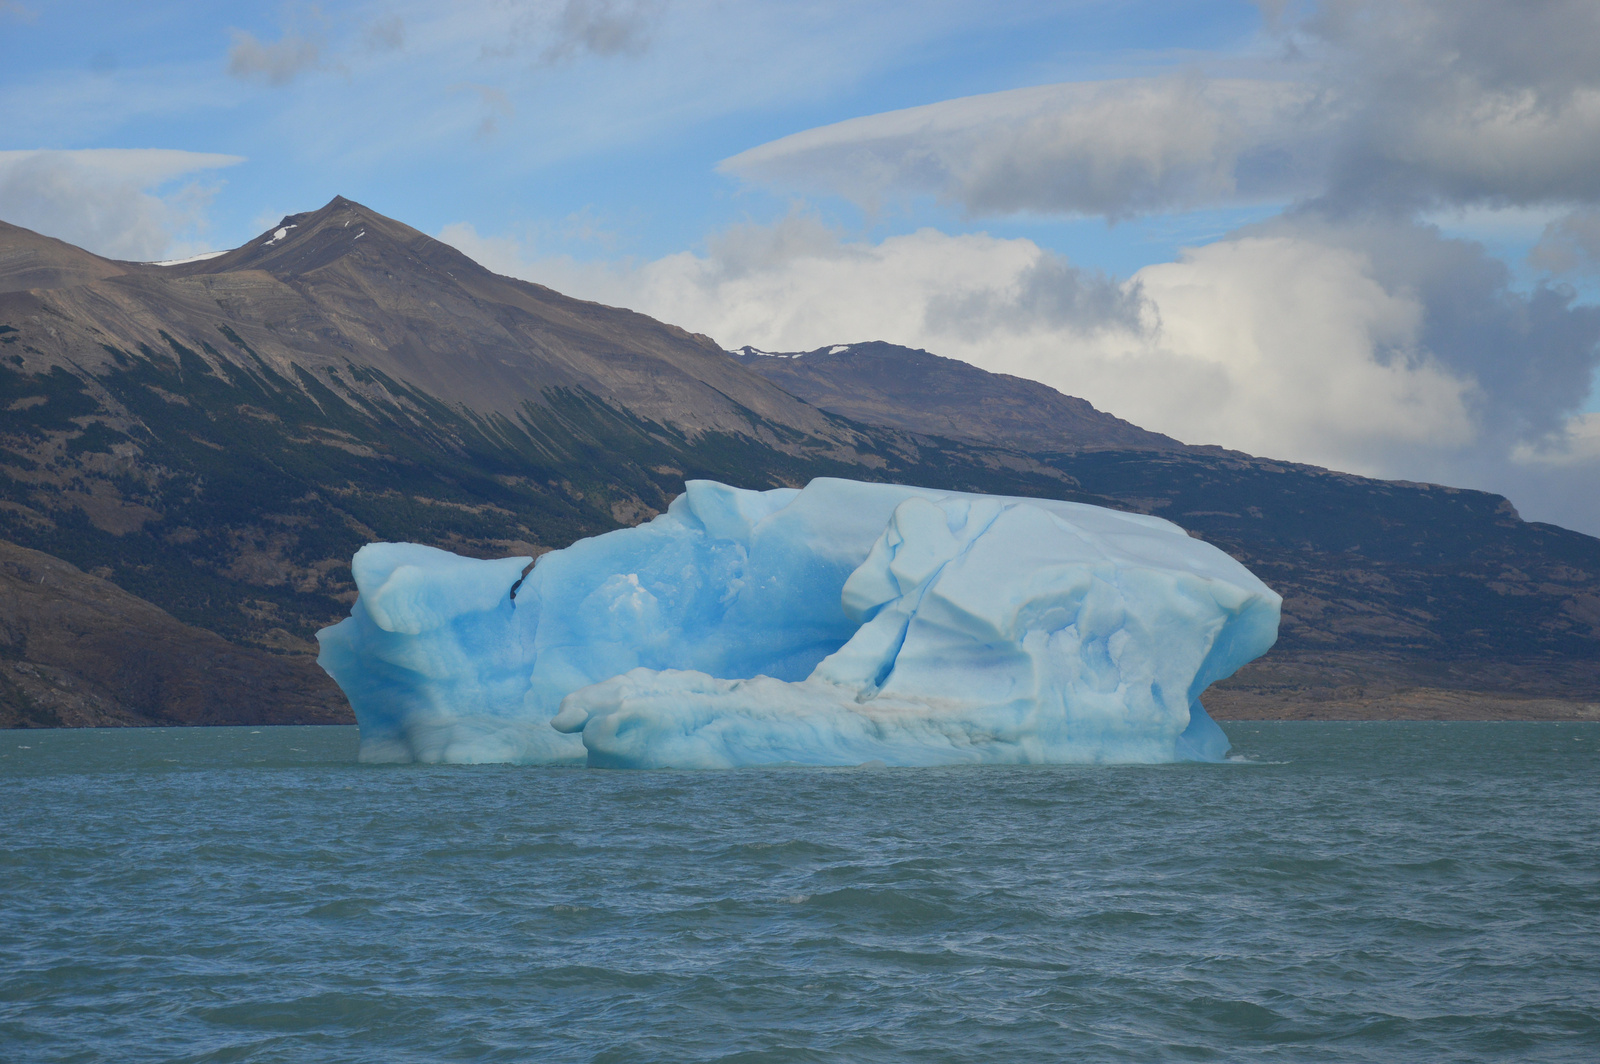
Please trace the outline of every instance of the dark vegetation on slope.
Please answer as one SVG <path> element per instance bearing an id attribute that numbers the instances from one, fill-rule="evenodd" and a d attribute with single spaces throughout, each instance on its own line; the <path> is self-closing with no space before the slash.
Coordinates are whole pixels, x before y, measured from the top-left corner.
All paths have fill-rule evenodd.
<path id="1" fill-rule="evenodd" d="M 69 561 L 80 574 L 148 600 L 171 621 L 224 636 L 232 656 L 216 673 L 216 713 L 231 713 L 227 675 L 297 676 L 296 719 L 326 719 L 330 688 L 311 662 L 313 631 L 343 615 L 354 596 L 348 557 L 372 539 L 413 539 L 480 556 L 539 552 L 658 513 L 692 476 L 764 488 L 832 475 L 1088 501 L 1162 515 L 1230 551 L 1287 596 L 1281 646 L 1221 694 L 1223 715 L 1338 703 L 1386 713 L 1385 693 L 1420 688 L 1600 702 L 1600 540 L 1519 520 L 1504 500 L 1484 493 L 1383 482 L 1174 443 L 1037 385 L 888 345 L 823 361 L 728 358 L 702 336 L 492 275 L 443 245 L 343 199 L 296 220 L 289 239 L 262 238 L 223 257 L 173 269 L 110 262 L 28 232 L 0 225 L 0 537 Z M 213 721 L 105 688 L 93 662 L 63 658 L 75 641 L 13 623 L 3 652 L 14 663 L 81 677 L 102 694 L 100 722 Z M 94 652 L 113 660 L 167 653 L 176 635 L 142 643 L 132 622 Z M 15 684 L 0 689 L 11 723 L 47 723 L 37 697 L 25 713 Z M 758 372 L 781 361 L 805 374 L 769 381 Z M 1027 416 L 1036 407 L 1050 415 L 1042 429 Z"/>
<path id="2" fill-rule="evenodd" d="M 352 717 L 337 687 L 294 658 L 263 654 L 233 645 L 212 632 L 183 624 L 150 603 L 47 554 L 0 541 L 0 727 L 56 727 L 223 724 L 346 723 Z"/>
<path id="3" fill-rule="evenodd" d="M 1286 599 L 1278 647 L 1219 688 L 1211 699 L 1220 712 L 1281 714 L 1289 703 L 1312 715 L 1311 704 L 1343 703 L 1340 715 L 1380 715 L 1405 703 L 1408 690 L 1426 702 L 1441 690 L 1563 699 L 1600 704 L 1600 540 L 1550 525 L 1523 522 L 1504 498 L 1486 493 L 1373 480 L 1255 459 L 1186 454 L 1150 459 L 1117 452 L 1061 458 L 1055 464 L 1113 503 L 1133 504 L 1174 521 L 1240 559 Z M 1555 715 L 1600 714 L 1597 706 Z M 1503 704 L 1496 715 L 1517 712 Z"/>
<path id="4" fill-rule="evenodd" d="M 10 406 L 7 467 L 0 479 L 0 529 L 6 537 L 97 572 L 182 618 L 244 643 L 305 649 L 314 630 L 343 614 L 354 595 L 347 560 L 360 545 L 378 539 L 414 539 L 478 556 L 536 553 L 634 522 L 664 509 L 687 477 L 711 477 L 757 487 L 802 484 L 815 475 L 861 475 L 860 464 L 786 453 L 749 437 L 707 432 L 696 437 L 638 419 L 583 391 L 550 391 L 515 419 L 451 409 L 402 383 L 352 365 L 344 375 L 381 386 L 387 399 L 336 390 L 306 372 L 291 381 L 263 363 L 220 377 L 194 351 L 169 337 L 170 352 L 117 352 L 118 368 L 93 380 L 119 411 L 112 417 L 84 382 L 64 371 L 32 377 L 0 367 L 0 402 Z M 1065 479 L 1043 467 L 1006 470 L 980 454 L 902 442 L 877 454 L 880 475 L 965 489 L 996 487 L 1038 495 L 1062 488 Z"/>

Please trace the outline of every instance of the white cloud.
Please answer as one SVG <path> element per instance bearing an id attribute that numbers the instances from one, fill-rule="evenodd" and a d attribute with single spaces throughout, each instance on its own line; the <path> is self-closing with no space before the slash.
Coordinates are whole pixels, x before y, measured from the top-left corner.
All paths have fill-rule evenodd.
<path id="1" fill-rule="evenodd" d="M 873 243 L 852 241 L 802 213 L 770 226 L 739 226 L 716 237 L 704 254 L 682 253 L 647 262 L 599 264 L 530 256 L 514 239 L 481 237 L 469 226 L 450 226 L 440 237 L 498 271 L 534 280 L 576 296 L 633 308 L 715 338 L 729 348 L 748 343 L 765 350 L 808 350 L 837 343 L 883 339 L 1044 382 L 1137 423 L 1182 439 L 1377 476 L 1435 480 L 1510 493 L 1534 513 L 1600 532 L 1600 509 L 1573 497 L 1571 480 L 1600 472 L 1577 425 L 1567 444 L 1552 436 L 1581 401 L 1600 329 L 1600 311 L 1510 291 L 1506 274 L 1475 245 L 1446 240 L 1427 227 L 1358 231 L 1311 219 L 1278 221 L 1186 252 L 1176 261 L 1149 266 L 1122 283 L 1079 269 L 1028 240 L 922 231 Z M 1532 461 L 1541 461 L 1542 481 L 1526 475 Z M 1517 358 L 1507 361 L 1503 346 L 1515 343 Z"/>
<path id="2" fill-rule="evenodd" d="M 244 162 L 239 156 L 160 149 L 94 149 L 73 151 L 36 150 L 0 151 L 0 219 L 53 236 L 109 257 L 142 261 L 206 249 L 192 242 L 204 225 L 203 210 L 213 191 L 192 181 L 172 187 L 186 177 Z"/>
<path id="3" fill-rule="evenodd" d="M 564 259 L 527 262 L 513 240 L 480 238 L 466 226 L 451 227 L 441 237 L 496 269 L 534 279 L 582 297 L 629 306 L 715 337 L 728 348 L 748 343 L 768 350 L 805 350 L 840 342 L 881 339 L 927 349 L 996 371 L 1036 378 L 1148 427 L 1188 440 L 1343 466 L 1370 468 L 1385 449 L 1398 445 L 1461 446 L 1474 434 L 1467 396 L 1473 386 L 1418 349 L 1424 313 L 1414 296 L 1382 288 L 1358 253 L 1281 236 L 1225 241 L 1192 251 L 1177 262 L 1148 267 L 1124 285 L 1077 269 L 1028 240 L 976 235 L 951 236 L 929 229 L 872 244 L 847 241 L 812 218 L 793 216 L 772 227 L 744 226 L 720 235 L 704 256 L 685 253 L 634 265 L 581 265 Z"/>
<path id="4" fill-rule="evenodd" d="M 1326 116 L 1313 90 L 1295 83 L 1239 80 L 1213 81 L 1176 77 L 1051 85 L 976 96 L 855 119 L 798 133 L 738 154 L 720 164 L 722 171 L 776 186 L 837 192 L 870 207 L 886 196 L 932 194 L 955 203 L 974 215 L 1031 212 L 1121 216 L 1207 204 L 1289 199 L 1318 187 L 1312 162 Z"/>
<path id="5" fill-rule="evenodd" d="M 1155 388 L 1139 374 L 1115 383 L 1126 398 L 1118 405 L 1165 426 L 1181 438 L 1363 471 L 1380 471 L 1388 454 L 1401 447 L 1456 448 L 1471 442 L 1474 428 L 1467 401 L 1474 382 L 1450 372 L 1420 345 L 1425 309 L 1413 293 L 1386 289 L 1372 277 L 1368 259 L 1356 252 L 1285 234 L 1228 240 L 1188 251 L 1176 262 L 1147 267 L 1135 275 L 1154 306 L 1160 323 L 1127 349 L 1132 356 L 1157 359 L 1195 381 L 1193 388 L 1176 381 Z M 1199 387 L 1206 377 L 1218 383 L 1211 390 Z"/>
<path id="6" fill-rule="evenodd" d="M 949 307 L 967 307 L 974 317 L 1081 336 L 1138 325 L 1138 298 L 1102 276 L 1075 269 L 1026 240 L 1006 240 L 983 235 L 949 236 L 929 228 L 875 245 L 850 242 L 810 216 L 795 215 L 773 226 L 739 225 L 715 237 L 705 256 L 685 252 L 645 263 L 579 263 L 563 258 L 528 261 L 516 240 L 479 237 L 470 226 L 447 226 L 440 237 L 493 269 L 539 281 L 580 297 L 628 306 L 714 335 L 730 347 L 748 342 L 764 348 L 799 349 L 826 345 L 843 336 L 917 342 L 965 336 L 963 348 L 976 348 L 994 339 L 988 327 L 970 330 L 966 319 L 951 317 Z"/>
<path id="7" fill-rule="evenodd" d="M 1512 5 L 1477 0 L 1326 0 L 1294 8 L 1303 16 L 1275 24 L 1291 47 L 1266 77 L 1213 79 L 1200 75 L 1068 83 L 961 98 L 806 130 L 745 151 L 723 162 L 724 171 L 772 186 L 841 194 L 869 207 L 884 198 L 932 194 L 979 217 L 1023 213 L 1103 215 L 1108 218 L 1246 201 L 1322 199 L 1341 210 L 1422 209 L 1444 205 L 1520 206 L 1600 202 L 1600 5 L 1585 2 Z"/>

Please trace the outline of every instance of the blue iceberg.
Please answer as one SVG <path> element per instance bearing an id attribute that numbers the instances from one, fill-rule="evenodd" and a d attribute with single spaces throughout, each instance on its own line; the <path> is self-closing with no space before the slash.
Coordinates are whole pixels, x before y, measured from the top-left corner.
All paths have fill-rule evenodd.
<path id="1" fill-rule="evenodd" d="M 693 480 L 665 513 L 644 525 L 596 536 L 543 556 L 481 561 L 414 544 L 371 543 L 352 562 L 359 595 L 349 618 L 320 632 L 320 662 L 346 693 L 360 722 L 363 761 L 567 763 L 605 767 L 716 768 L 770 764 L 1148 763 L 1222 759 L 1229 742 L 1199 703 L 1204 689 L 1267 650 L 1276 639 L 1281 598 L 1236 561 L 1165 520 L 1086 505 L 819 478 L 803 489 L 747 490 Z"/>

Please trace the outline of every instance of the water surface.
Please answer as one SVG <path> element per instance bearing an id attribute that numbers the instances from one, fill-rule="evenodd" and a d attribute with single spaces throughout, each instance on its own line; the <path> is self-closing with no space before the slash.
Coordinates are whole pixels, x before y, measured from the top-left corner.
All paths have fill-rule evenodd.
<path id="1" fill-rule="evenodd" d="M 1240 762 L 1136 768 L 784 769 L 713 773 L 356 765 L 354 728 L 0 732 L 0 1061 L 731 1061 L 924 1062 L 1143 1061 L 1600 1061 L 1600 726 L 1589 724 L 1227 724 Z"/>

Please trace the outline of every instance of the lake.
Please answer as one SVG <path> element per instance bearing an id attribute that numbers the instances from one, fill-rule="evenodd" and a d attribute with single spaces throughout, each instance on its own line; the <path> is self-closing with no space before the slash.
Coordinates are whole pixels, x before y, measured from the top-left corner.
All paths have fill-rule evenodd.
<path id="1" fill-rule="evenodd" d="M 710 773 L 355 764 L 355 728 L 32 731 L 0 732 L 0 1061 L 1036 1062 L 1041 1061 L 1597 1061 L 1600 1053 L 1600 724 L 1225 723 L 1237 759 L 1225 764 L 1099 768 L 769 769 Z"/>

